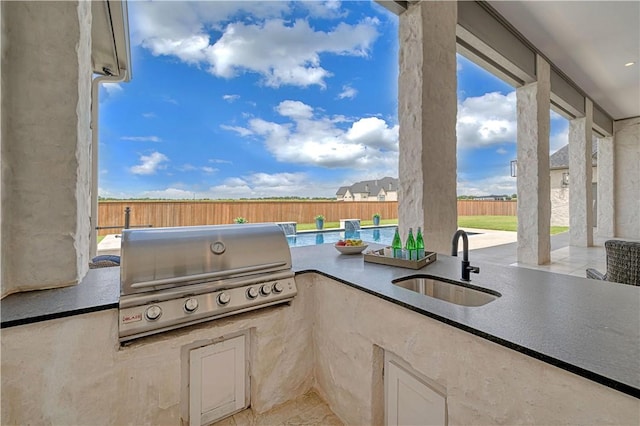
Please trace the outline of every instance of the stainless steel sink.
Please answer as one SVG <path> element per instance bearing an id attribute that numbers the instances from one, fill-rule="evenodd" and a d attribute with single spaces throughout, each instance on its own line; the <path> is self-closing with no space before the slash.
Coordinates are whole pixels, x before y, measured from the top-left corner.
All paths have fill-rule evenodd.
<path id="1" fill-rule="evenodd" d="M 473 307 L 485 305 L 501 296 L 500 293 L 486 289 L 456 282 L 443 280 L 439 278 L 423 275 L 425 276 L 412 276 L 392 281 L 394 285 L 431 297 L 459 305 Z"/>

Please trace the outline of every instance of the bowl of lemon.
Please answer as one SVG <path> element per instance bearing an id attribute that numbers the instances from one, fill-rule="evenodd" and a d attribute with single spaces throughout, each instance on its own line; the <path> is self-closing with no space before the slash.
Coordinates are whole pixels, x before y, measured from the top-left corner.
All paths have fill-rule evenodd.
<path id="1" fill-rule="evenodd" d="M 341 254 L 350 255 L 363 253 L 362 252 L 369 246 L 361 241 L 363 240 L 354 239 L 347 239 L 343 240 L 339 240 L 334 246 Z"/>

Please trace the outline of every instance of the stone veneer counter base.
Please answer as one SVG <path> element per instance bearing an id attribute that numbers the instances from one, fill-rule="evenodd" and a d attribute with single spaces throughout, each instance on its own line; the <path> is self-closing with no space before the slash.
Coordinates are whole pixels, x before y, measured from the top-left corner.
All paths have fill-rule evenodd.
<path id="1" fill-rule="evenodd" d="M 502 297 L 481 307 L 464 307 L 417 294 L 391 284 L 394 279 L 420 274 L 460 280 L 460 259 L 439 254 L 436 262 L 418 271 L 363 262 L 362 256 L 344 256 L 336 252 L 331 244 L 292 248 L 293 267 L 297 274 L 311 272 L 318 273 L 406 308 L 566 370 L 640 399 L 640 371 L 638 363 L 640 356 L 640 288 L 621 284 L 607 283 L 523 268 L 499 266 L 471 260 L 473 265 L 480 267 L 480 274 L 472 276 L 472 284 L 499 292 Z M 2 328 L 103 310 L 117 308 L 119 293 L 119 268 L 103 268 L 89 271 L 86 279 L 76 287 L 16 294 L 2 300 Z"/>

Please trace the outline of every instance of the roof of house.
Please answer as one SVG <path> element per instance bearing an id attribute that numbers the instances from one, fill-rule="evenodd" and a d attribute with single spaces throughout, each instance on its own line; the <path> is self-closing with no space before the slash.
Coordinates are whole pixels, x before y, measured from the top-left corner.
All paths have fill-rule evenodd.
<path id="1" fill-rule="evenodd" d="M 567 144 L 550 156 L 550 169 L 565 169 L 569 167 L 569 145 Z M 597 167 L 597 148 L 598 150 L 597 142 L 592 143 L 592 165 Z"/>
<path id="2" fill-rule="evenodd" d="M 341 186 L 336 193 L 337 196 L 344 196 L 349 189 L 349 187 L 345 186 Z"/>
<path id="3" fill-rule="evenodd" d="M 381 179 L 375 180 L 360 181 L 350 186 L 344 186 L 339 188 L 336 194 L 337 196 L 344 195 L 348 189 L 353 194 L 357 193 L 364 194 L 378 194 L 383 190 L 386 192 L 398 190 L 398 178 L 386 177 Z"/>

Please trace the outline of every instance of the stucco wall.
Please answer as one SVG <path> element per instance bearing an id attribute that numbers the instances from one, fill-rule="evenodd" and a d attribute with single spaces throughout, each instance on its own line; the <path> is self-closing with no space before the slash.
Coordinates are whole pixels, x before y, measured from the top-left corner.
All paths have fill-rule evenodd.
<path id="1" fill-rule="evenodd" d="M 570 186 L 562 186 L 562 175 L 570 170 L 568 169 L 551 170 L 550 175 L 551 191 L 550 189 L 551 207 L 551 226 L 569 226 L 569 206 Z M 592 182 L 597 184 L 597 167 L 592 167 Z"/>
<path id="2" fill-rule="evenodd" d="M 90 151 L 91 19 L 90 2 L 3 2 L 2 53 L 2 197 L 2 296 L 16 291 L 74 285 L 87 273 L 89 258 L 89 183 Z"/>
<path id="3" fill-rule="evenodd" d="M 318 275 L 313 278 L 315 297 L 314 345 L 316 354 L 315 377 L 319 394 L 328 402 L 332 410 L 348 424 L 366 425 L 381 424 L 383 414 L 380 409 L 383 397 L 380 366 L 383 349 L 394 353 L 410 364 L 414 369 L 446 389 L 449 425 L 528 424 L 551 425 L 564 424 L 623 425 L 640 424 L 640 400 L 634 398 L 491 342 Z"/>
<path id="4" fill-rule="evenodd" d="M 199 341 L 215 339 L 249 329 L 251 345 L 249 360 L 252 373 L 251 396 L 253 409 L 262 412 L 305 393 L 312 386 L 313 352 L 309 298 L 304 285 L 301 290 L 291 305 L 245 314 L 144 339 L 127 347 L 119 348 L 117 337 L 117 311 L 111 310 L 10 328 L 2 330 L 2 393 L 2 424 L 12 425 L 41 424 L 80 425 L 179 425 L 181 408 L 182 372 L 182 348 Z"/>
<path id="5" fill-rule="evenodd" d="M 199 341 L 213 339 L 250 329 L 251 400 L 254 410 L 262 412 L 315 387 L 338 416 L 348 424 L 369 425 L 383 423 L 382 350 L 393 352 L 417 370 L 446 389 L 449 424 L 640 424 L 640 401 L 631 397 L 385 301 L 317 274 L 296 276 L 299 293 L 291 304 L 240 315 L 144 339 L 121 349 L 117 342 L 117 313 L 112 310 L 4 329 L 2 335 L 2 424 L 96 424 L 134 424 L 177 425 L 183 405 L 182 348 Z"/>
<path id="6" fill-rule="evenodd" d="M 640 239 L 640 116 L 629 119 L 614 122 L 615 178 L 615 233 L 616 237 L 636 239 Z"/>
<path id="7" fill-rule="evenodd" d="M 551 226 L 569 226 L 569 188 L 551 188 L 550 194 L 551 202 Z"/>
<path id="8" fill-rule="evenodd" d="M 437 252 L 448 253 L 451 247 L 451 237 L 457 228 L 456 159 L 456 118 L 457 112 L 456 39 L 457 2 L 409 2 L 408 9 L 399 16 L 399 68 L 398 91 L 399 147 L 399 171 L 398 210 L 401 238 L 405 241 L 409 228 L 423 227 L 425 240 L 430 242 L 430 248 Z"/>
<path id="9" fill-rule="evenodd" d="M 517 226 L 518 237 L 517 246 L 517 258 L 519 263 L 544 265 L 550 261 L 550 239 L 549 232 L 551 212 L 549 166 L 549 153 L 550 65 L 537 54 L 536 59 L 537 81 L 523 86 L 516 89 L 517 129 L 517 159 L 518 163 L 517 190 L 518 197 Z"/>

